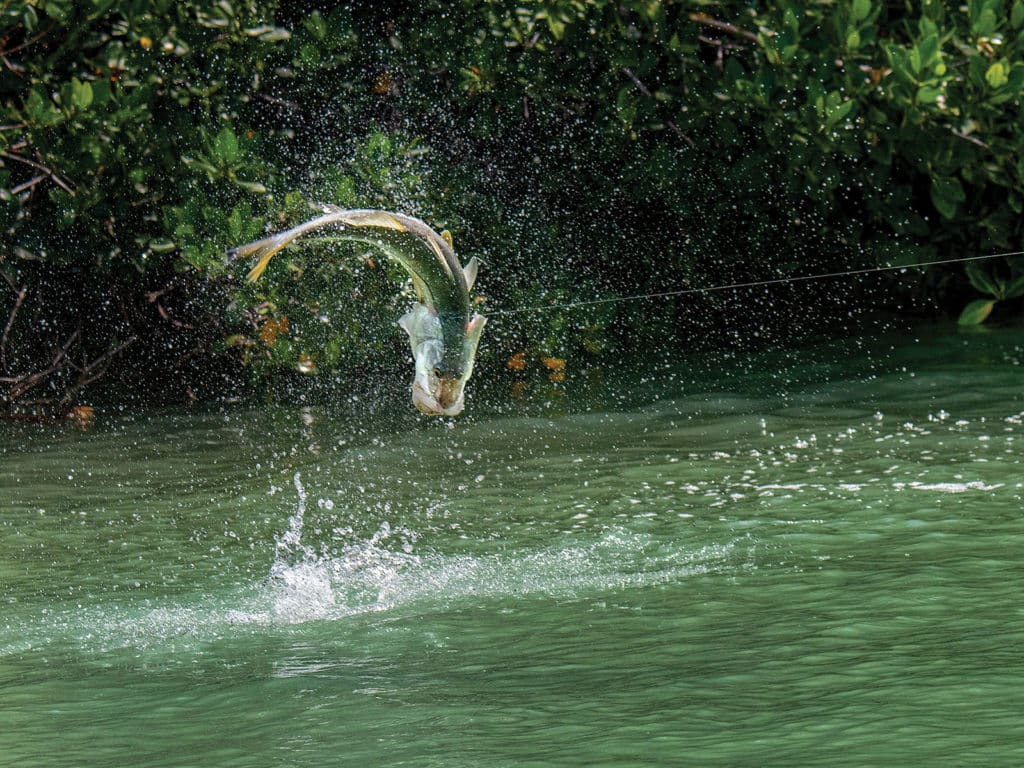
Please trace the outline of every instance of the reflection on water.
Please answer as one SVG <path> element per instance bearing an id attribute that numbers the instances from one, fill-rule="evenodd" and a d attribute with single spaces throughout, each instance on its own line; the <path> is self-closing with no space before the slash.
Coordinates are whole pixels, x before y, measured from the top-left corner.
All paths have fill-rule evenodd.
<path id="1" fill-rule="evenodd" d="M 13 765 L 182 765 L 285 765 L 348 762 L 371 765 L 887 765 L 1012 765 L 1024 762 L 1024 603 L 1022 599 L 1024 384 L 1015 337 L 1008 332 L 977 339 L 940 338 L 847 356 L 836 347 L 798 365 L 763 356 L 738 367 L 609 372 L 610 390 L 496 403 L 451 426 L 390 412 L 370 421 L 320 409 L 145 414 L 106 419 L 90 434 L 19 428 L 9 433 L 0 470 L 0 603 L 1 751 Z"/>

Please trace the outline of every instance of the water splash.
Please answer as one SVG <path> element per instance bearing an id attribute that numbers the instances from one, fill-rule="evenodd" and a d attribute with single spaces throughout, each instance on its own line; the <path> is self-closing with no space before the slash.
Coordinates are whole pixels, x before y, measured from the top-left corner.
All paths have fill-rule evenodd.
<path id="1" fill-rule="evenodd" d="M 269 583 L 274 621 L 288 624 L 320 619 L 330 619 L 385 609 L 393 605 L 392 596 L 401 592 L 405 572 L 423 565 L 420 556 L 389 550 L 384 542 L 392 536 L 391 526 L 385 522 L 375 534 L 366 540 L 345 544 L 337 553 L 311 554 L 296 562 L 275 562 Z"/>
<path id="2" fill-rule="evenodd" d="M 277 537 L 275 549 L 276 553 L 274 567 L 293 561 L 297 557 L 301 559 L 308 559 L 314 556 L 313 550 L 302 544 L 302 537 L 307 498 L 307 494 L 301 482 L 301 472 L 296 472 L 292 479 L 298 498 L 296 512 L 289 517 L 288 528 L 281 536 Z"/>
<path id="3" fill-rule="evenodd" d="M 387 547 L 387 541 L 397 534 L 401 535 L 404 549 L 411 549 L 410 541 L 416 538 L 413 532 L 404 528 L 393 529 L 387 521 L 382 522 L 378 530 L 366 540 L 347 541 L 336 554 L 325 548 L 321 553 L 302 541 L 307 494 L 302 484 L 300 473 L 296 472 L 293 479 L 298 499 L 295 513 L 290 517 L 287 530 L 276 539 L 275 558 L 268 579 L 271 601 L 271 613 L 275 621 L 288 624 L 320 619 L 328 619 L 377 609 L 386 604 L 394 582 L 406 567 L 419 565 L 420 558 L 406 552 L 395 553 Z M 337 537 L 351 537 L 352 529 L 334 529 Z"/>
<path id="4" fill-rule="evenodd" d="M 538 550 L 512 550 L 484 555 L 396 552 L 389 548 L 389 540 L 400 535 L 406 549 L 414 533 L 406 529 L 394 529 L 386 522 L 367 540 L 349 542 L 336 551 L 306 557 L 290 564 L 275 563 L 272 581 L 272 622 L 282 624 L 298 624 L 313 620 L 334 620 L 353 615 L 396 610 L 429 611 L 471 600 L 486 600 L 537 595 L 573 599 L 589 593 L 654 586 L 719 569 L 750 567 L 750 560 L 736 543 L 695 548 L 620 527 L 605 528 L 596 538 L 578 535 Z"/>
<path id="5" fill-rule="evenodd" d="M 100 655 L 124 648 L 159 652 L 221 640 L 249 632 L 258 634 L 300 631 L 303 624 L 385 612 L 401 615 L 419 615 L 494 600 L 542 596 L 573 600 L 611 591 L 669 584 L 702 573 L 752 568 L 747 546 L 740 541 L 721 545 L 698 546 L 617 525 L 563 535 L 543 547 L 519 547 L 466 554 L 416 550 L 417 532 L 383 520 L 372 535 L 360 537 L 350 528 L 334 528 L 332 540 L 316 546 L 304 540 L 308 496 L 298 472 L 292 477 L 298 499 L 285 529 L 275 538 L 274 558 L 266 577 L 217 594 L 198 593 L 167 601 L 133 600 L 73 607 L 43 615 L 38 622 L 23 624 L 0 643 L 0 656 L 23 653 L 59 644 Z"/>
<path id="6" fill-rule="evenodd" d="M 333 589 L 329 574 L 325 573 L 313 548 L 302 542 L 307 496 L 301 481 L 301 472 L 296 472 L 293 478 L 297 496 L 296 511 L 289 517 L 287 529 L 275 540 L 275 558 L 269 574 L 268 582 L 273 592 L 273 614 L 285 620 L 305 620 L 319 616 L 333 607 L 335 603 Z"/>

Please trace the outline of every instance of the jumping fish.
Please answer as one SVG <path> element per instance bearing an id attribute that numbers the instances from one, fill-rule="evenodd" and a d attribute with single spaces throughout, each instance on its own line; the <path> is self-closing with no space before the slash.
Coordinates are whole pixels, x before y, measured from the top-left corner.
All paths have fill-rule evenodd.
<path id="1" fill-rule="evenodd" d="M 349 210 L 328 205 L 322 206 L 323 214 L 293 228 L 232 250 L 228 256 L 240 258 L 255 257 L 259 259 L 247 276 L 254 283 L 263 273 L 274 254 L 305 234 L 326 227 L 339 227 L 341 238 L 363 242 L 376 246 L 408 271 L 419 303 L 397 321 L 409 337 L 415 364 L 415 375 L 412 385 L 412 399 L 415 406 L 426 415 L 451 416 L 459 414 L 464 408 L 464 388 L 472 373 L 476 352 L 486 318 L 471 311 L 470 291 L 475 281 L 479 263 L 474 256 L 463 269 L 454 253 L 451 235 L 446 231 L 439 234 L 420 220 L 406 215 L 378 210 Z"/>

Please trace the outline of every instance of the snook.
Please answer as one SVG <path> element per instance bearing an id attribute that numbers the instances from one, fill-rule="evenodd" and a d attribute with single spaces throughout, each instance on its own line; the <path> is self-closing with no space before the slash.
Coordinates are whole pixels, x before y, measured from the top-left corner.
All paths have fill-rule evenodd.
<path id="1" fill-rule="evenodd" d="M 409 271 L 419 303 L 398 321 L 409 336 L 415 363 L 415 376 L 412 386 L 413 404 L 427 415 L 456 415 L 464 409 L 464 388 L 472 372 L 476 351 L 486 318 L 472 312 L 469 291 L 475 280 L 478 264 L 474 256 L 463 269 L 454 253 L 450 234 L 446 231 L 440 235 L 420 220 L 406 215 L 377 210 L 347 210 L 332 206 L 323 206 L 324 214 L 284 232 L 234 249 L 228 253 L 233 257 L 258 257 L 258 261 L 248 275 L 249 281 L 256 281 L 264 271 L 273 255 L 301 236 L 325 227 L 339 227 L 341 238 L 373 244 Z"/>

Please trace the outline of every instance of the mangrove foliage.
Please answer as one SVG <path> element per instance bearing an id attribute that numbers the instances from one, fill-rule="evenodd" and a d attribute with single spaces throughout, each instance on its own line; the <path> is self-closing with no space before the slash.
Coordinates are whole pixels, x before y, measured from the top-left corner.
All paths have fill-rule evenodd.
<path id="1" fill-rule="evenodd" d="M 458 254 L 481 258 L 482 311 L 542 306 L 490 326 L 477 375 L 566 377 L 586 360 L 656 335 L 681 347 L 785 339 L 809 326 L 842 328 L 851 310 L 926 311 L 970 323 L 1017 314 L 1024 289 L 1024 262 L 1010 258 L 882 275 L 870 284 L 820 285 L 811 309 L 806 293 L 713 294 L 558 309 L 580 297 L 591 299 L 886 265 L 907 265 L 1020 249 L 1024 205 L 1023 0 L 945 2 L 659 2 L 655 0 L 358 4 L 247 0 L 2 0 L 0 11 L 0 404 L 8 413 L 65 413 L 100 381 L 119 398 L 177 401 L 271 391 L 330 391 L 341 379 L 404 365 L 404 339 L 393 323 L 408 302 L 404 273 L 365 248 L 332 241 L 288 252 L 257 286 L 242 281 L 247 265 L 225 263 L 226 249 L 309 217 L 312 202 L 403 211 L 453 233 Z"/>

